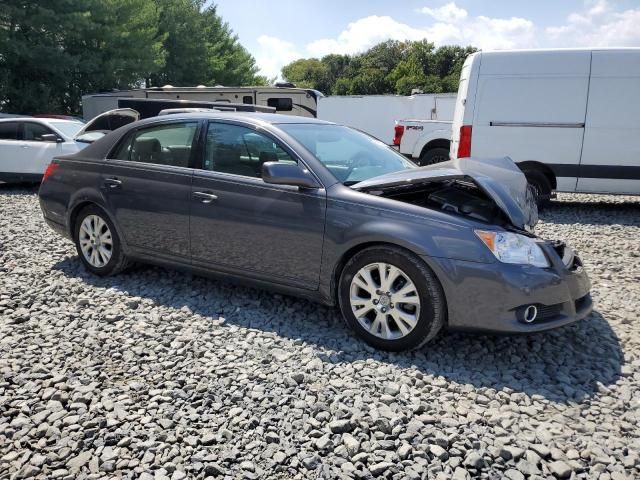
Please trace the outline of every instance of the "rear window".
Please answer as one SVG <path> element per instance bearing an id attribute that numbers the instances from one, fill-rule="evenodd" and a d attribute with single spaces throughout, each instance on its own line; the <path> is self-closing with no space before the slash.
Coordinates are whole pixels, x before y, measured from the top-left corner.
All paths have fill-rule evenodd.
<path id="1" fill-rule="evenodd" d="M 0 122 L 0 140 L 18 140 L 18 128 L 19 122 Z"/>

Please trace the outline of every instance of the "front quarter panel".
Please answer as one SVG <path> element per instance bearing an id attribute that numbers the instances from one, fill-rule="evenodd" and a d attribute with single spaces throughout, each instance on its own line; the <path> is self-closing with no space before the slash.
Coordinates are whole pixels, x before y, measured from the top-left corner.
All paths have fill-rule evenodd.
<path id="1" fill-rule="evenodd" d="M 480 226 L 463 218 L 454 218 L 446 214 L 407 204 L 354 191 L 341 185 L 337 185 L 329 190 L 323 259 L 323 293 L 331 296 L 332 286 L 336 270 L 349 252 L 363 245 L 375 243 L 385 243 L 402 247 L 422 257 L 447 258 L 479 263 L 495 263 L 495 258 L 473 233 L 473 228 Z"/>

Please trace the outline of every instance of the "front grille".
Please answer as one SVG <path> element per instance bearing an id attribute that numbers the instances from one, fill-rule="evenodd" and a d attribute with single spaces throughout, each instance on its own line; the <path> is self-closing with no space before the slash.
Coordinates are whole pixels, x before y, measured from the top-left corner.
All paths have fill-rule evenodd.
<path id="1" fill-rule="evenodd" d="M 549 320 L 558 315 L 559 315 L 562 310 L 562 304 L 561 304 L 547 305 L 549 306 L 543 305 L 538 306 L 538 316 L 536 317 L 536 321 L 540 321 Z"/>

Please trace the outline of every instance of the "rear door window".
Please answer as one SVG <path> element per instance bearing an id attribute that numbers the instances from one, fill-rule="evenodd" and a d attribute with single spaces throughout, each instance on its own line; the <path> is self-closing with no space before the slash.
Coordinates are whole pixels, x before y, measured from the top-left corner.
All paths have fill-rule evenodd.
<path id="1" fill-rule="evenodd" d="M 160 125 L 139 130 L 135 132 L 120 145 L 114 151 L 110 158 L 137 162 L 184 167 L 189 167 L 192 150 L 194 146 L 194 140 L 198 125 L 198 122 L 180 122 Z"/>
<path id="2" fill-rule="evenodd" d="M 19 122 L 0 122 L 0 140 L 18 140 L 18 130 Z"/>

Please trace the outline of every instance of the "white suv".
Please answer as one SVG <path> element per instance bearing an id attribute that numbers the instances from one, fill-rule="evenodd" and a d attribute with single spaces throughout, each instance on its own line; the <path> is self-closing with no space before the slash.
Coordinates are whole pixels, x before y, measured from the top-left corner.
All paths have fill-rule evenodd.
<path id="1" fill-rule="evenodd" d="M 53 157 L 61 155 L 74 153 L 82 149 L 88 143 L 76 142 L 76 137 L 85 125 L 80 121 L 43 118 L 23 117 L 0 119 L 0 182 L 39 182 L 45 170 Z"/>

